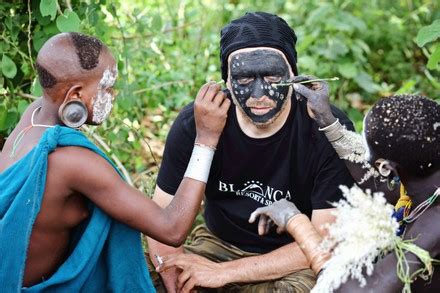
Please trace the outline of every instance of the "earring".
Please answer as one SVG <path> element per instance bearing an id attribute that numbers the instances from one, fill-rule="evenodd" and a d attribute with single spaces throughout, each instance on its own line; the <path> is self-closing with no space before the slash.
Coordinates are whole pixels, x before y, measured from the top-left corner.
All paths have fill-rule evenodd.
<path id="1" fill-rule="evenodd" d="M 390 181 L 390 177 L 387 178 L 387 186 L 390 191 L 393 191 L 400 183 L 400 177 L 398 176 L 394 176 Z"/>
<path id="2" fill-rule="evenodd" d="M 388 163 L 386 160 L 383 160 L 380 164 L 378 168 L 378 170 L 381 176 L 386 177 L 387 177 L 391 174 L 391 170 L 390 169 L 386 169 L 385 170 L 384 165 Z"/>
<path id="3" fill-rule="evenodd" d="M 73 99 L 64 103 L 59 107 L 58 115 L 60 119 L 67 127 L 74 128 L 78 128 L 82 126 L 86 121 L 88 117 L 88 111 L 85 105 L 81 100 L 77 99 Z"/>

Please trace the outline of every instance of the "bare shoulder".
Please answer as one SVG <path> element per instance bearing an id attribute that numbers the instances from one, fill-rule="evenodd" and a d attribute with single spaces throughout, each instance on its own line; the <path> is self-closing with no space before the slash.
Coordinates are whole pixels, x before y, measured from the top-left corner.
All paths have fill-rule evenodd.
<path id="1" fill-rule="evenodd" d="M 49 172 L 55 172 L 58 177 L 68 183 L 76 184 L 88 182 L 91 183 L 95 182 L 97 184 L 103 180 L 114 180 L 119 178 L 119 176 L 110 163 L 106 161 L 103 157 L 88 149 L 80 147 L 68 146 L 70 147 L 62 147 L 58 148 L 49 155 L 48 164 Z"/>

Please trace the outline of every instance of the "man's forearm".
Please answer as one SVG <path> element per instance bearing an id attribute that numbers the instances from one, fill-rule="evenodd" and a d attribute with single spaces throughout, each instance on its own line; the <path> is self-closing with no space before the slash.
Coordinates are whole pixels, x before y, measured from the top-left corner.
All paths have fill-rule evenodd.
<path id="1" fill-rule="evenodd" d="M 300 248 L 296 243 L 291 243 L 269 253 L 261 255 L 249 257 L 223 263 L 222 264 L 223 271 L 226 275 L 227 283 L 250 282 L 272 280 L 281 278 L 291 273 L 304 269 L 309 268 L 309 262 Z"/>

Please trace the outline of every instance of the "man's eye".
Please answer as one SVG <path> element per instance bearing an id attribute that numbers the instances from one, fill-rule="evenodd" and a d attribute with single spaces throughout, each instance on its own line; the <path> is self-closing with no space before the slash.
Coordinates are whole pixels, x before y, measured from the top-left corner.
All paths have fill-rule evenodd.
<path id="1" fill-rule="evenodd" d="M 279 76 L 266 76 L 264 77 L 265 81 L 272 83 L 276 83 L 281 81 L 281 77 Z"/>
<path id="2" fill-rule="evenodd" d="M 237 79 L 237 80 L 240 85 L 244 85 L 248 84 L 254 80 L 254 78 L 250 77 L 243 77 L 245 78 L 241 78 Z"/>

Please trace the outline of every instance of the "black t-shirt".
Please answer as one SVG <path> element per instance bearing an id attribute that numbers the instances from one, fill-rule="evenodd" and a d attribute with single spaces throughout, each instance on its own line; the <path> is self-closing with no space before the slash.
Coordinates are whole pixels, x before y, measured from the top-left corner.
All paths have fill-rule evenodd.
<path id="1" fill-rule="evenodd" d="M 298 102 L 292 99 L 292 106 L 288 119 L 282 128 L 272 136 L 258 139 L 247 136 L 240 128 L 237 119 L 234 104 L 230 108 L 225 128 L 221 137 L 213 160 L 205 194 L 205 220 L 208 227 L 217 237 L 248 252 L 266 253 L 293 241 L 288 234 L 278 235 L 274 229 L 268 235 L 258 236 L 257 223 L 248 223 L 249 216 L 256 208 L 269 205 L 275 201 L 285 198 L 293 202 L 301 212 L 310 217 L 313 209 L 331 208 L 330 202 L 338 201 L 342 195 L 338 185 L 352 186 L 354 182 L 344 164 L 339 158 L 323 133 L 318 130 L 318 126 L 308 115 L 305 101 Z M 182 179 L 191 155 L 196 134 L 193 107 L 192 102 L 182 110 L 176 119 L 168 135 L 163 158 L 157 181 L 158 186 L 167 193 L 174 195 Z M 343 112 L 332 106 L 333 114 L 350 130 L 354 130 L 352 123 Z"/>

